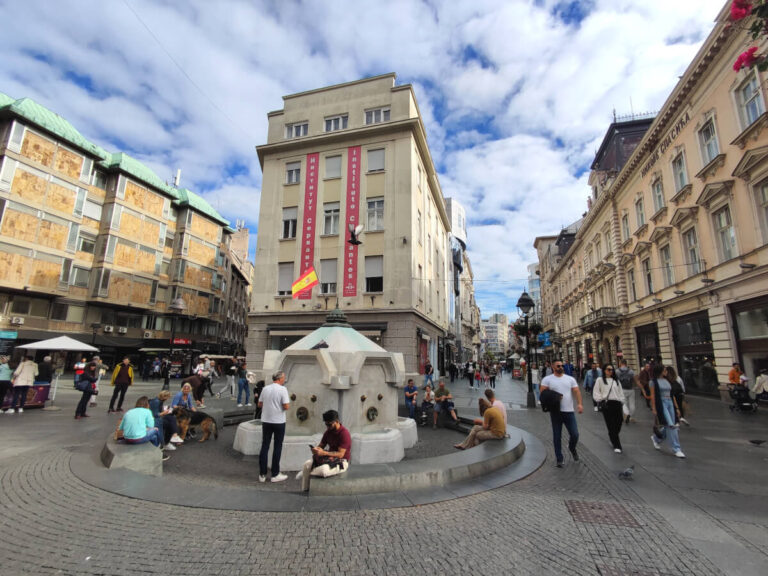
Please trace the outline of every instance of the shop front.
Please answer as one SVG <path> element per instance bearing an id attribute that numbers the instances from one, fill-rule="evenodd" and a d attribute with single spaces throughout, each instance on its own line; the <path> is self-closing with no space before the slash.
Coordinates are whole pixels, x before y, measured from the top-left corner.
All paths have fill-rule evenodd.
<path id="1" fill-rule="evenodd" d="M 654 363 L 662 360 L 659 343 L 658 328 L 657 323 L 652 323 L 636 327 L 635 332 L 638 350 L 639 368 L 648 362 Z"/>
<path id="2" fill-rule="evenodd" d="M 714 352 L 708 314 L 705 310 L 697 313 L 671 319 L 673 344 L 675 349 L 678 371 L 685 384 L 687 393 L 696 393 L 714 396 L 719 396 L 717 374 L 714 364 Z"/>
<path id="3" fill-rule="evenodd" d="M 762 369 L 768 369 L 768 296 L 737 302 L 729 306 L 732 317 L 739 360 L 750 384 L 756 379 Z"/>

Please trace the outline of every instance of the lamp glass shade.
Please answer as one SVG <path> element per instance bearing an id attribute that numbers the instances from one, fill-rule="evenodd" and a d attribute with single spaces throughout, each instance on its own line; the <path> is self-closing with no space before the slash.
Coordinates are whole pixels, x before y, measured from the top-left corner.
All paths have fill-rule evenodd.
<path id="1" fill-rule="evenodd" d="M 536 306 L 534 302 L 527 292 L 523 292 L 518 301 L 516 306 L 521 310 L 524 315 L 528 315 L 531 310 Z"/>

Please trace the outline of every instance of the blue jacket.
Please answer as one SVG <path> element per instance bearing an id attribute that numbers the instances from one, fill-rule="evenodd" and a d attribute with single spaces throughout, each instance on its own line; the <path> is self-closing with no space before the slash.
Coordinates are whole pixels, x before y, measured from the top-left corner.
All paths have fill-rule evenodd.
<path id="1" fill-rule="evenodd" d="M 173 407 L 179 405 L 185 408 L 192 410 L 195 408 L 195 404 L 192 393 L 189 394 L 185 403 L 183 397 L 183 392 L 179 391 L 173 398 L 171 405 Z"/>
<path id="2" fill-rule="evenodd" d="M 602 372 L 600 368 L 595 369 L 596 376 L 593 376 L 593 370 L 589 369 L 586 373 L 584 379 L 584 389 L 592 389 L 596 383 L 597 379 L 602 377 Z"/>

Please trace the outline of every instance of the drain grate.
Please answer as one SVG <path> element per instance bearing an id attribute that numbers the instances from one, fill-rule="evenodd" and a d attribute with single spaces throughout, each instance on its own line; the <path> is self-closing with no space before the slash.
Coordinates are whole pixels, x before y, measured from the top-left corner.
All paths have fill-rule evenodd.
<path id="1" fill-rule="evenodd" d="M 582 522 L 600 524 L 605 524 L 629 527 L 640 527 L 639 523 L 624 506 L 618 504 L 599 502 L 569 500 L 565 502 L 568 510 L 575 521 Z"/>

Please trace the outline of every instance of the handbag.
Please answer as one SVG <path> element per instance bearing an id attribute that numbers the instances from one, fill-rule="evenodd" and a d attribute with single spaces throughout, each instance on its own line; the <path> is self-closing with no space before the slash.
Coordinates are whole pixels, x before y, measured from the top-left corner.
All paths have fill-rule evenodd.
<path id="1" fill-rule="evenodd" d="M 611 394 L 610 393 L 615 383 L 615 379 L 613 378 L 612 377 L 610 387 L 605 399 L 600 401 L 596 404 L 597 407 L 599 412 L 603 412 L 606 407 L 608 403 L 607 396 Z"/>
<path id="2" fill-rule="evenodd" d="M 91 390 L 92 386 L 90 381 L 89 380 L 85 378 L 80 378 L 75 385 L 75 386 L 77 390 L 83 392 Z"/>

